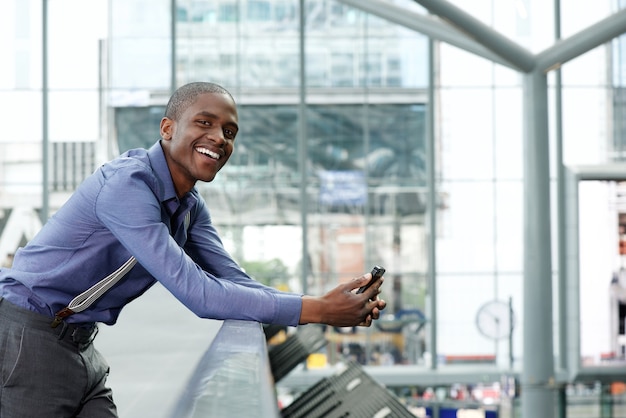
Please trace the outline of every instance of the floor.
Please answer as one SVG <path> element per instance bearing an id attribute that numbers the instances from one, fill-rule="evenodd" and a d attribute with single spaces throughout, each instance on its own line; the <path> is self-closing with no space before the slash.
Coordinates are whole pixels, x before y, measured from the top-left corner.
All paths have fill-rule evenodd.
<path id="1" fill-rule="evenodd" d="M 221 321 L 200 319 L 190 312 L 167 291 L 159 283 L 125 308 L 114 326 L 100 325 L 100 331 L 96 339 L 96 347 L 106 358 L 111 368 L 108 384 L 113 390 L 113 395 L 118 408 L 119 418 L 171 418 L 172 409 L 179 398 L 201 357 L 208 348 L 221 326 Z"/>

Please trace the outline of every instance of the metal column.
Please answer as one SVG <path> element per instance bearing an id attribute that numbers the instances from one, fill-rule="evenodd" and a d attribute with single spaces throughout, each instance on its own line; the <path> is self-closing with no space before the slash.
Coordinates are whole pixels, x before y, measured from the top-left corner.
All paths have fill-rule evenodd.
<path id="1" fill-rule="evenodd" d="M 552 319 L 552 277 L 551 254 L 549 132 L 548 117 L 547 76 L 543 71 L 536 70 L 524 75 L 524 109 L 525 117 L 524 148 L 524 301 L 523 315 L 524 319 L 524 364 L 521 381 L 522 417 L 551 418 L 555 416 L 555 382 L 554 373 Z"/>
<path id="2" fill-rule="evenodd" d="M 298 119 L 298 158 L 299 170 L 301 179 L 300 184 L 300 210 L 302 230 L 302 266 L 301 271 L 302 293 L 307 295 L 308 291 L 308 279 L 310 272 L 309 254 L 308 245 L 308 226 L 307 163 L 308 159 L 307 138 L 306 91 L 306 73 L 305 69 L 306 61 L 306 0 L 300 0 L 299 5 L 299 79 L 300 83 L 299 90 Z"/>
<path id="3" fill-rule="evenodd" d="M 49 216 L 49 170 L 49 114 L 48 110 L 49 96 L 48 73 L 48 0 L 43 0 L 42 3 L 42 207 L 40 217 L 42 224 L 46 222 Z"/>

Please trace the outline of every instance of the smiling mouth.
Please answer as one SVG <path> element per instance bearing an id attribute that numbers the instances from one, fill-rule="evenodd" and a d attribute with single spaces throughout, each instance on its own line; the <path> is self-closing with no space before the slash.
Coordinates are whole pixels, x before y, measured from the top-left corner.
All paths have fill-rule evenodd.
<path id="1" fill-rule="evenodd" d="M 204 155 L 213 159 L 218 160 L 220 159 L 220 155 L 214 152 L 213 152 L 206 148 L 202 147 L 196 147 L 195 150 L 200 153 Z"/>

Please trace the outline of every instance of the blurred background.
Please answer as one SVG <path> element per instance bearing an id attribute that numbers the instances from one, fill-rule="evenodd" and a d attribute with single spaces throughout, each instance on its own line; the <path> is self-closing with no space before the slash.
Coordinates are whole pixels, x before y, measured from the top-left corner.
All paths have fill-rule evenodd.
<path id="1" fill-rule="evenodd" d="M 234 155 L 212 184 L 197 184 L 228 250 L 249 274 L 268 285 L 289 291 L 319 294 L 380 264 L 387 268 L 383 295 L 389 306 L 378 325 L 369 329 L 326 329 L 329 343 L 309 367 L 326 367 L 349 357 L 367 366 L 418 366 L 427 371 L 448 366 L 463 365 L 482 367 L 491 367 L 512 375 L 523 368 L 523 92 L 521 75 L 516 71 L 427 36 L 388 18 L 333 0 L 2 0 L 0 23 L 0 127 L 0 259 L 8 266 L 16 249 L 26 243 L 96 167 L 130 148 L 149 147 L 159 139 L 159 122 L 171 92 L 190 81 L 213 81 L 229 89 L 238 104 L 240 129 Z M 626 147 L 624 88 L 626 84 L 626 37 L 622 36 L 571 61 L 548 78 L 551 95 L 558 87 L 563 103 L 550 99 L 551 132 L 560 131 L 563 166 L 599 166 L 624 162 Z M 620 283 L 623 182 L 594 182 L 591 198 L 582 200 L 586 231 L 603 231 L 590 237 L 581 257 L 588 262 L 581 271 L 583 320 L 581 355 L 584 365 L 618 364 L 624 357 L 624 308 L 610 283 Z M 622 9 L 624 0 L 602 0 L 556 3 L 533 0 L 465 0 L 452 3 L 534 54 Z M 516 395 L 504 392 L 502 381 L 486 382 L 493 395 L 472 391 L 473 385 L 438 385 L 399 385 L 398 392 L 417 399 L 470 399 L 494 403 Z M 559 282 L 560 263 L 552 265 L 555 286 L 553 331 L 555 362 L 561 365 L 564 345 Z M 570 396 L 601 396 L 605 388 L 593 380 L 568 386 Z M 426 16 L 428 12 L 411 0 L 390 0 L 380 3 L 405 9 L 407 16 Z M 114 331 L 105 330 L 102 345 L 116 347 L 106 337 Z M 119 322 L 133 321 L 131 313 L 123 313 Z M 207 348 L 199 339 L 196 354 Z M 196 355 L 187 357 L 191 369 Z"/>

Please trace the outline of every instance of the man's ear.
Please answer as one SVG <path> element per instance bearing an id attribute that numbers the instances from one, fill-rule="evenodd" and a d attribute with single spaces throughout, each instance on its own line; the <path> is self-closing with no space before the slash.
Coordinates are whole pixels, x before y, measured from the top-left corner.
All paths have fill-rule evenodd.
<path id="1" fill-rule="evenodd" d="M 163 140 L 172 140 L 173 130 L 174 121 L 167 117 L 163 117 L 160 124 L 160 134 Z"/>

